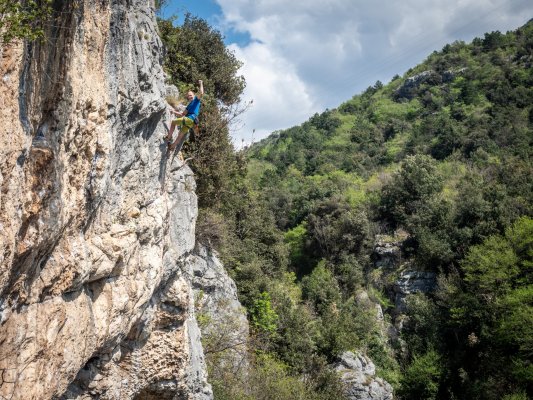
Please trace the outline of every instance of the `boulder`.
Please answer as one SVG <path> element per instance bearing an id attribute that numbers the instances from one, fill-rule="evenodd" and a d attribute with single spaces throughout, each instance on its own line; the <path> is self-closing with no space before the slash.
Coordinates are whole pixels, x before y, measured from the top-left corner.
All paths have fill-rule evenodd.
<path id="1" fill-rule="evenodd" d="M 349 352 L 343 352 L 333 365 L 334 370 L 339 374 L 344 386 L 345 394 L 349 400 L 390 400 L 394 399 L 392 386 L 383 379 L 376 376 L 375 364 L 366 356 L 361 354 Z"/>
<path id="2" fill-rule="evenodd" d="M 404 270 L 400 275 L 394 285 L 395 301 L 395 305 L 398 312 L 406 312 L 406 306 L 405 299 L 409 294 L 418 293 L 430 293 L 435 289 L 437 276 L 434 272 L 411 270 Z"/>

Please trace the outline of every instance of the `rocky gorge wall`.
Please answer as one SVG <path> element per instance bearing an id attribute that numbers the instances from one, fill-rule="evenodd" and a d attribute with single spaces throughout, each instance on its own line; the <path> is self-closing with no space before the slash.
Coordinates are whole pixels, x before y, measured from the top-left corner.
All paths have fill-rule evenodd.
<path id="1" fill-rule="evenodd" d="M 54 1 L 54 15 L 46 25 L 45 38 L 31 44 L 13 43 L 0 51 L 0 399 L 211 399 L 194 310 L 192 283 L 182 269 L 193 248 L 197 210 L 193 172 L 176 158 L 170 161 L 162 138 L 166 133 L 166 87 L 161 65 L 163 51 L 151 2 L 137 0 Z"/>

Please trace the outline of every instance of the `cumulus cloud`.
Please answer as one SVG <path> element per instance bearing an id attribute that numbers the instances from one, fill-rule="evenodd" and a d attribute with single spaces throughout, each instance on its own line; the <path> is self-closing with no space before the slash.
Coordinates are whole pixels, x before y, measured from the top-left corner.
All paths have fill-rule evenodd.
<path id="1" fill-rule="evenodd" d="M 235 132 L 235 139 L 250 142 L 255 128 L 254 140 L 258 140 L 272 131 L 286 128 L 305 121 L 315 112 L 335 107 L 379 80 L 387 82 L 396 74 L 401 74 L 423 60 L 431 51 L 440 49 L 447 43 L 457 40 L 468 40 L 494 30 L 506 31 L 524 24 L 533 13 L 533 4 L 528 0 L 405 0 L 401 2 L 380 0 L 309 0 L 303 1 L 259 0 L 216 0 L 222 9 L 221 30 L 228 29 L 248 34 L 252 41 L 242 46 L 235 45 L 230 46 L 244 63 L 242 71 L 248 83 L 243 99 L 254 101 L 253 108 L 243 116 L 244 127 Z"/>
<path id="2" fill-rule="evenodd" d="M 246 78 L 248 87 L 244 97 L 246 101 L 253 100 L 253 104 L 244 115 L 244 124 L 236 134 L 247 143 L 264 137 L 274 130 L 294 125 L 295 121 L 302 121 L 309 117 L 309 110 L 313 110 L 313 102 L 306 86 L 294 69 L 294 65 L 286 62 L 284 58 L 272 51 L 269 47 L 259 43 L 252 43 L 242 49 L 234 45 L 230 46 L 239 60 L 244 60 L 244 65 L 241 71 Z"/>

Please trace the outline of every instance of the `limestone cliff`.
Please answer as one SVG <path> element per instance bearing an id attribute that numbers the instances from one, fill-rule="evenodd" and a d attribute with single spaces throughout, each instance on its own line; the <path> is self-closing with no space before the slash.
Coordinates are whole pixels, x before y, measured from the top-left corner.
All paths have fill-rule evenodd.
<path id="1" fill-rule="evenodd" d="M 236 285 L 226 272 L 216 253 L 203 245 L 197 244 L 195 251 L 188 260 L 187 268 L 192 284 L 195 297 L 195 309 L 198 316 L 202 333 L 205 355 L 213 378 L 223 380 L 229 376 L 246 376 L 250 368 L 248 357 L 248 347 L 250 339 L 249 326 L 245 311 L 238 299 Z"/>
<path id="2" fill-rule="evenodd" d="M 44 40 L 30 44 L 15 43 L 0 50 L 0 399 L 98 398 L 103 399 L 203 399 L 212 397 L 204 372 L 203 357 L 198 340 L 191 284 L 181 267 L 194 246 L 194 227 L 197 214 L 195 188 L 191 170 L 176 160 L 168 160 L 162 138 L 165 133 L 165 86 L 162 68 L 162 45 L 157 33 L 152 3 L 139 0 L 54 1 L 55 13 L 47 24 Z"/>

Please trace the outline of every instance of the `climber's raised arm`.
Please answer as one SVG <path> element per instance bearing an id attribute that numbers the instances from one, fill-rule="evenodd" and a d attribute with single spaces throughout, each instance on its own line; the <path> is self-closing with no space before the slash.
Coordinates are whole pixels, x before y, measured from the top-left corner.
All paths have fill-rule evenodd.
<path id="1" fill-rule="evenodd" d="M 203 82 L 202 80 L 198 80 L 199 86 L 199 91 L 196 95 L 200 100 L 204 94 Z"/>

